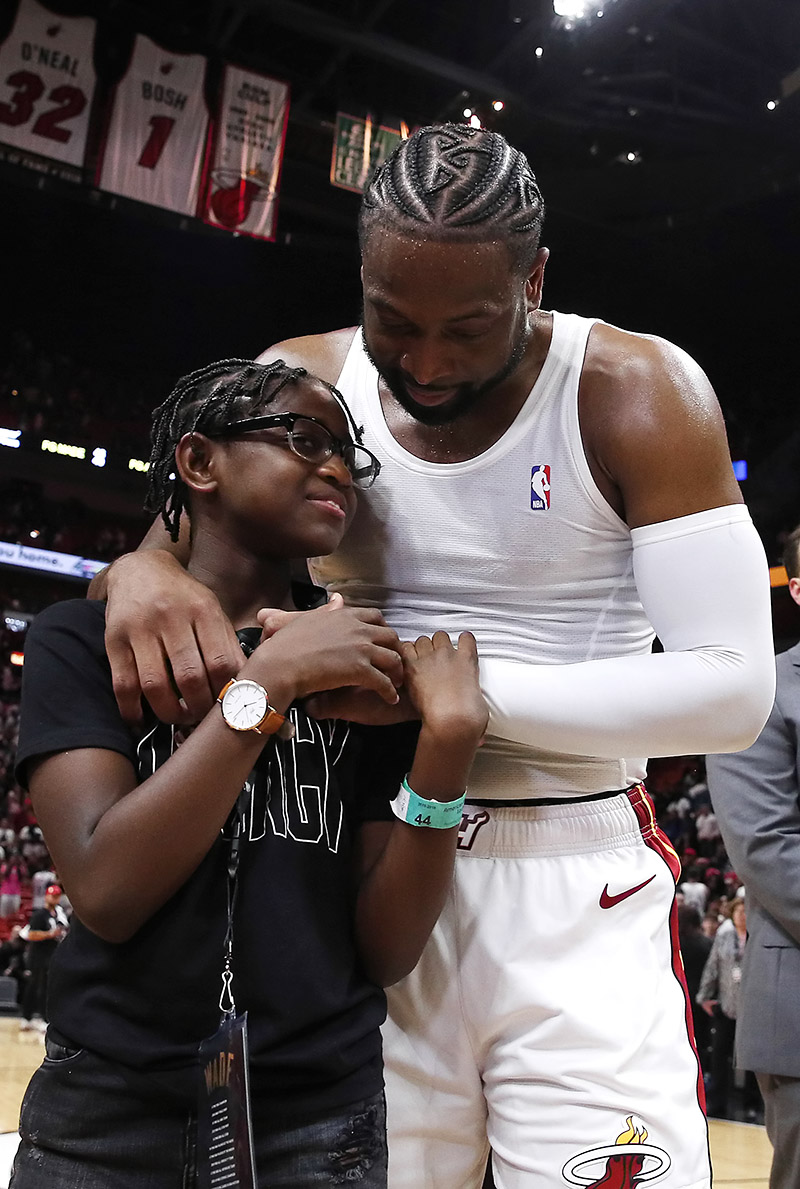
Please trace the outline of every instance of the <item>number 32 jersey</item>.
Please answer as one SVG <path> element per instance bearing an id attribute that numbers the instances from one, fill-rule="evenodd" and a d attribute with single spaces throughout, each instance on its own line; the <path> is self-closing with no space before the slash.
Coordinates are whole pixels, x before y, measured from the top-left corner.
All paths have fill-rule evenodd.
<path id="1" fill-rule="evenodd" d="M 48 11 L 34 0 L 22 0 L 13 28 L 0 47 L 0 142 L 80 168 L 84 163 L 91 101 L 96 86 L 92 57 L 96 22 L 90 18 L 61 17 Z"/>

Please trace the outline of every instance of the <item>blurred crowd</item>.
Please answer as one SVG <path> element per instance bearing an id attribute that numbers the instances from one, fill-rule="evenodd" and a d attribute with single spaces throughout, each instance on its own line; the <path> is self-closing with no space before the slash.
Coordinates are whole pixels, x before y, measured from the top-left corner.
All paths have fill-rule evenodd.
<path id="1" fill-rule="evenodd" d="M 163 379 L 151 377 L 145 373 L 134 376 L 95 364 L 75 360 L 64 354 L 46 350 L 20 328 L 9 332 L 0 364 L 0 424 L 43 436 L 127 451 L 139 457 L 148 457 L 149 421 L 155 395 L 166 391 Z"/>
<path id="2" fill-rule="evenodd" d="M 136 547 L 146 528 L 146 521 L 120 516 L 110 516 L 89 507 L 76 498 L 58 501 L 46 499 L 41 483 L 12 479 L 0 485 L 0 540 L 109 562 Z"/>

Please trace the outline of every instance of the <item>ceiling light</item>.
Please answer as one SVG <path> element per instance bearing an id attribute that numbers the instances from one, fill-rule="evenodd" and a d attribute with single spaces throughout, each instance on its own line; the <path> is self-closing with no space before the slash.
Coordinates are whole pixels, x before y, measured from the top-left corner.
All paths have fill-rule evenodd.
<path id="1" fill-rule="evenodd" d="M 471 108 L 465 108 L 463 111 L 464 118 L 468 119 L 472 116 L 473 112 Z"/>
<path id="2" fill-rule="evenodd" d="M 498 112 L 502 111 L 504 108 L 504 102 L 497 99 L 493 101 L 492 106 L 495 111 Z"/>
<path id="3" fill-rule="evenodd" d="M 535 50 L 535 56 L 540 59 L 543 55 L 544 51 L 543 47 L 537 46 Z"/>
<path id="4" fill-rule="evenodd" d="M 581 19 L 587 16 L 590 6 L 590 0 L 553 0 L 553 8 L 556 15 L 561 17 Z"/>
<path id="5" fill-rule="evenodd" d="M 774 100 L 769 100 L 766 105 L 767 109 L 771 111 L 775 111 L 778 105 L 778 101 Z"/>

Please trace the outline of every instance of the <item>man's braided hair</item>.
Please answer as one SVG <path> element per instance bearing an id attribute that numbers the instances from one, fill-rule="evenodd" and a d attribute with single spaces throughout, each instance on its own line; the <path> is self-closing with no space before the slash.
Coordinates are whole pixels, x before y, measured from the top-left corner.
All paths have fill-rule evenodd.
<path id="1" fill-rule="evenodd" d="M 212 363 L 181 378 L 167 398 L 152 414 L 148 488 L 144 510 L 160 515 L 173 541 L 178 540 L 182 512 L 188 511 L 188 493 L 176 466 L 175 449 L 186 433 L 201 432 L 212 438 L 234 421 L 255 416 L 274 401 L 282 390 L 309 375 L 305 368 L 290 368 L 282 359 L 264 365 L 250 360 L 233 358 Z M 333 386 L 312 376 L 313 381 L 329 389 L 349 419 L 355 441 L 361 441 L 361 431 L 355 424 L 343 397 Z"/>
<path id="2" fill-rule="evenodd" d="M 403 141 L 374 175 L 364 195 L 359 220 L 359 235 L 362 252 L 374 230 L 394 232 L 416 240 L 485 242 L 498 239 L 507 245 L 516 268 L 527 269 L 532 265 L 538 248 L 545 208 L 537 182 L 525 155 L 511 146 L 500 134 L 453 123 L 420 128 L 408 139 Z"/>

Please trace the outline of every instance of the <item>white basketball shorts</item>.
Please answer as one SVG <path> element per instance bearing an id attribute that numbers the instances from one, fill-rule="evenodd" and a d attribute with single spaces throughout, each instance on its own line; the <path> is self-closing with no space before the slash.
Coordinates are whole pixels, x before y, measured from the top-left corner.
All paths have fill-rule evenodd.
<path id="1" fill-rule="evenodd" d="M 605 799 L 513 808 L 465 806 L 452 892 L 417 969 L 389 992 L 389 1015 L 384 1034 L 388 1104 L 390 1189 L 479 1189 L 490 1146 L 497 1189 L 556 1189 L 561 1186 L 602 1186 L 606 1189 L 710 1189 L 710 1166 L 702 1084 L 677 938 L 675 883 L 680 864 L 666 837 L 656 827 L 647 793 L 640 786 Z"/>

